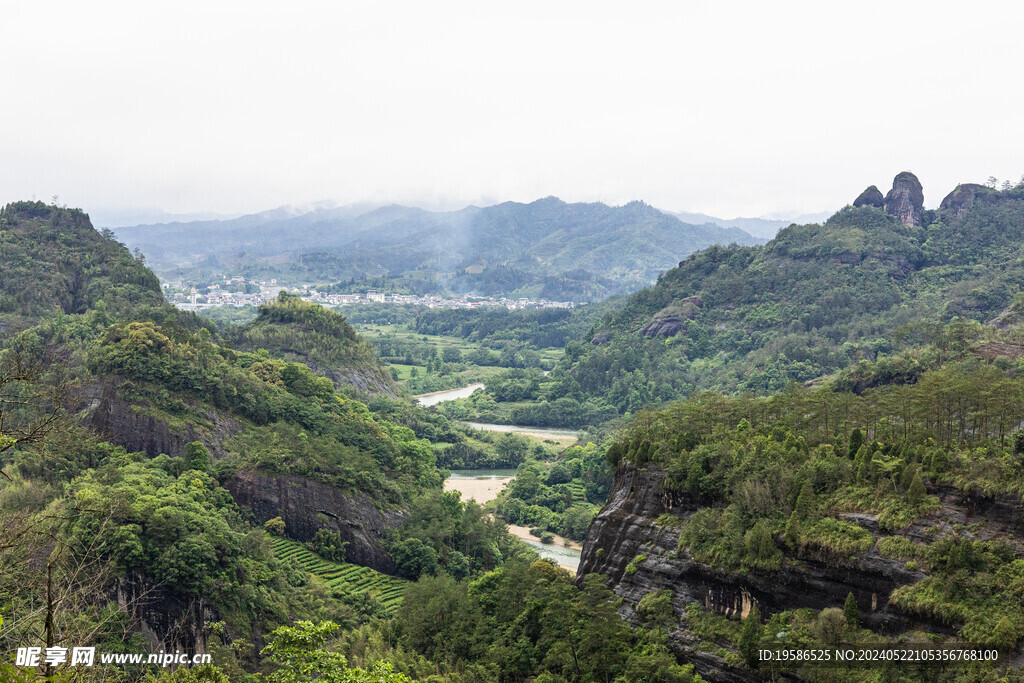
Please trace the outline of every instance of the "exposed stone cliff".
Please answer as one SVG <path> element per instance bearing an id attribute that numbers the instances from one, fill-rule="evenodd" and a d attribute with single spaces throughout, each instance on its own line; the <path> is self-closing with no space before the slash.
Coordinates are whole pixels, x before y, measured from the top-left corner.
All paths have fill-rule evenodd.
<path id="1" fill-rule="evenodd" d="M 603 574 L 623 600 L 621 611 L 628 621 L 639 623 L 635 608 L 646 593 L 664 588 L 674 590 L 673 607 L 679 623 L 672 635 L 672 645 L 706 677 L 716 681 L 760 680 L 752 671 L 728 666 L 723 659 L 703 649 L 686 626 L 685 609 L 691 602 L 728 617 L 744 615 L 755 602 L 764 615 L 787 609 L 842 607 L 847 594 L 853 593 L 866 626 L 880 633 L 896 634 L 913 628 L 952 635 L 956 627 L 902 612 L 889 604 L 889 597 L 896 587 L 916 582 L 925 575 L 916 570 L 908 570 L 902 561 L 882 556 L 874 549 L 843 560 L 810 554 L 796 557 L 778 538 L 777 545 L 787 554 L 781 569 L 774 571 L 729 572 L 696 562 L 684 548 L 679 548 L 679 526 L 672 519 L 683 519 L 708 504 L 685 493 L 669 491 L 664 485 L 665 473 L 654 465 L 640 469 L 630 466 L 621 468 L 608 501 L 589 528 L 577 577 L 593 573 Z M 982 521 L 968 537 L 986 540 L 994 537 L 1024 539 L 1024 506 L 1019 499 L 973 496 L 951 487 L 939 487 L 929 491 L 939 497 L 941 508 L 900 533 L 915 542 L 934 541 L 937 537 Z M 873 515 L 839 515 L 846 521 L 862 526 L 878 538 L 884 535 Z"/>
<path id="2" fill-rule="evenodd" d="M 920 226 L 923 213 L 923 192 L 921 183 L 913 173 L 905 171 L 897 175 L 894 179 L 892 188 L 884 198 L 884 210 L 908 226 Z"/>
<path id="3" fill-rule="evenodd" d="M 982 185 L 968 183 L 959 185 L 942 200 L 940 207 L 940 212 L 951 214 L 958 218 L 965 215 L 979 198 L 988 198 L 996 195 L 995 191 Z"/>
<path id="4" fill-rule="evenodd" d="M 702 298 L 694 296 L 683 299 L 667 307 L 658 313 L 642 328 L 641 333 L 646 337 L 661 337 L 666 338 L 674 336 L 684 330 L 688 321 L 696 318 L 703 303 Z"/>
<path id="5" fill-rule="evenodd" d="M 222 441 L 238 430 L 238 424 L 231 418 L 215 411 L 206 411 L 202 420 L 188 421 L 171 419 L 124 398 L 123 393 L 130 388 L 130 382 L 121 377 L 107 377 L 94 386 L 87 405 L 85 421 L 96 433 L 131 452 L 141 451 L 153 458 L 161 453 L 176 457 L 181 455 L 185 445 L 194 441 L 202 441 L 216 458 L 223 454 Z"/>
<path id="6" fill-rule="evenodd" d="M 362 369 L 333 367 L 322 367 L 312 362 L 307 361 L 307 365 L 316 373 L 322 374 L 331 380 L 337 389 L 341 390 L 346 385 L 354 387 L 360 394 L 373 395 L 381 394 L 393 398 L 399 396 L 401 392 L 396 383 L 378 367 Z"/>
<path id="7" fill-rule="evenodd" d="M 146 639 L 149 652 L 169 652 L 206 653 L 205 623 L 217 621 L 218 615 L 209 608 L 201 598 L 187 599 L 154 583 L 150 580 L 133 574 L 118 579 L 113 586 L 113 597 L 121 610 L 132 617 L 134 628 Z"/>
<path id="8" fill-rule="evenodd" d="M 251 511 L 257 523 L 262 524 L 275 517 L 281 517 L 286 523 L 285 533 L 291 538 L 302 541 L 311 540 L 319 527 L 338 531 L 342 539 L 349 543 L 346 553 L 347 561 L 366 566 L 385 572 L 393 572 L 394 568 L 388 555 L 380 543 L 384 533 L 398 525 L 402 516 L 399 511 L 380 511 L 366 494 L 344 492 L 327 484 L 303 477 L 267 475 L 259 472 L 241 471 L 224 483 L 238 505 Z"/>

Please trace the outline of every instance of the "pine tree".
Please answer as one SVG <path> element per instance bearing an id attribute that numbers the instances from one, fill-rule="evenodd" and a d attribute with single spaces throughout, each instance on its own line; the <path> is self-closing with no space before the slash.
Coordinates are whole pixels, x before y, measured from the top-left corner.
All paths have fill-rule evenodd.
<path id="1" fill-rule="evenodd" d="M 857 627 L 860 623 L 859 609 L 852 592 L 849 592 L 843 607 L 843 613 L 847 620 L 848 624 L 852 627 Z"/>
<path id="2" fill-rule="evenodd" d="M 848 455 L 849 458 L 854 459 L 857 455 L 859 450 L 864 442 L 864 436 L 860 428 L 855 428 L 851 434 L 849 442 Z"/>
<path id="3" fill-rule="evenodd" d="M 919 470 L 914 477 L 908 491 L 908 501 L 912 506 L 916 506 L 922 502 L 926 494 L 926 490 Z"/>
<path id="4" fill-rule="evenodd" d="M 748 614 L 743 619 L 738 647 L 746 662 L 752 669 L 758 665 L 758 646 L 762 637 L 763 629 L 761 622 L 759 610 L 755 602 Z"/>
<path id="5" fill-rule="evenodd" d="M 787 543 L 790 547 L 796 547 L 799 543 L 802 532 L 802 527 L 797 513 L 794 509 L 787 522 L 784 532 L 784 536 Z"/>
<path id="6" fill-rule="evenodd" d="M 814 491 L 812 483 L 808 479 L 803 485 L 796 503 L 795 512 L 801 520 L 808 519 L 812 517 L 817 510 L 817 497 Z"/>

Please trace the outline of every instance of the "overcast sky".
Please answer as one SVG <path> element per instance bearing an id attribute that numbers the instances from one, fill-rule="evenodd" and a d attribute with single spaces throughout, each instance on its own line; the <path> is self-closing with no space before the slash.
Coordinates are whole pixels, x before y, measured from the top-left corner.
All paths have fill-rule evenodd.
<path id="1" fill-rule="evenodd" d="M 639 198 L 664 209 L 701 211 L 723 217 L 810 212 L 839 208 L 871 183 L 886 191 L 897 171 L 913 170 L 924 183 L 926 205 L 935 206 L 957 182 L 1020 177 L 1024 170 L 1023 19 L 1020 3 L 906 2 L 510 2 L 313 2 L 128 2 L 5 0 L 0 28 L 0 202 L 35 197 L 86 208 L 157 207 L 173 212 L 246 212 L 316 201 L 391 201 L 446 207 L 557 195 L 566 200 L 620 203 Z"/>

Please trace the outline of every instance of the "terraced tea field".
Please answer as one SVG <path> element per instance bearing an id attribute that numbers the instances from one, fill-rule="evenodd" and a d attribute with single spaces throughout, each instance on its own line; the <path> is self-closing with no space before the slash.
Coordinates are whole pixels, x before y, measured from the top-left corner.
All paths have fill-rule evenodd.
<path id="1" fill-rule="evenodd" d="M 388 612 L 392 613 L 400 606 L 407 581 L 378 572 L 368 567 L 345 563 L 336 563 L 324 559 L 309 550 L 300 543 L 276 536 L 270 536 L 270 541 L 276 556 L 282 560 L 292 560 L 309 572 L 321 578 L 332 588 L 340 588 L 355 595 L 366 594 L 380 601 Z"/>

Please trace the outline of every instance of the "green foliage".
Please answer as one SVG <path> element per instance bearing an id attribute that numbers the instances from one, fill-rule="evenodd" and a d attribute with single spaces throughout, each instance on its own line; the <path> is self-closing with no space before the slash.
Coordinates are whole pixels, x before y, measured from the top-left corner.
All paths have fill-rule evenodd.
<path id="1" fill-rule="evenodd" d="M 265 530 L 274 535 L 279 537 L 284 536 L 286 528 L 286 524 L 282 518 L 278 516 L 267 521 L 264 525 Z"/>
<path id="2" fill-rule="evenodd" d="M 837 372 L 836 387 L 858 393 L 872 387 L 915 383 L 928 368 L 968 351 L 979 323 L 991 320 L 1007 307 L 1024 282 L 1021 253 L 1024 236 L 1024 196 L 1012 189 L 978 202 L 962 216 L 945 215 L 927 228 L 911 228 L 873 207 L 845 208 L 821 225 L 789 226 L 763 247 L 713 247 L 692 255 L 661 277 L 656 285 L 634 294 L 626 304 L 567 346 L 565 358 L 552 375 L 563 378 L 555 394 L 607 401 L 621 414 L 634 412 L 648 404 L 690 396 L 705 390 L 767 394 L 783 391 L 790 382 L 804 382 Z M 918 358 L 900 351 L 934 342 L 937 355 Z M 946 324 L 959 328 L 953 335 L 941 331 Z"/>
<path id="3" fill-rule="evenodd" d="M 1018 559 L 1013 548 L 1004 543 L 969 541 L 956 537 L 946 537 L 932 544 L 927 553 L 931 574 L 914 584 L 898 587 L 891 595 L 890 602 L 902 609 L 958 626 L 960 635 L 971 642 L 983 643 L 1002 648 L 1024 637 L 1024 610 L 1021 606 L 1024 595 L 1024 560 Z"/>
<path id="4" fill-rule="evenodd" d="M 271 633 L 268 645 L 261 651 L 269 663 L 278 668 L 266 677 L 270 683 L 305 683 L 311 680 L 317 680 L 326 683 L 412 683 L 412 679 L 402 674 L 394 672 L 388 663 L 379 663 L 369 671 L 347 668 L 348 662 L 343 655 L 326 649 L 327 640 L 332 633 L 339 628 L 337 624 L 330 622 L 313 623 L 308 621 L 301 621 L 292 626 L 283 626 Z"/>
<path id="5" fill-rule="evenodd" d="M 817 510 L 817 500 L 813 484 L 810 480 L 804 482 L 800 491 L 794 511 L 800 519 L 805 520 L 811 519 Z"/>
<path id="6" fill-rule="evenodd" d="M 286 373 L 300 369 L 307 374 L 305 366 L 309 366 L 339 385 L 352 383 L 350 377 L 353 372 L 359 372 L 365 377 L 364 384 L 376 385 L 374 391 L 395 390 L 389 373 L 378 364 L 373 348 L 364 340 L 360 338 L 342 315 L 313 303 L 304 301 L 286 292 L 281 292 L 277 299 L 261 306 L 255 320 L 241 327 L 225 331 L 228 338 L 238 349 L 253 352 L 264 348 L 271 356 L 302 365 L 285 365 Z M 306 396 L 331 389 L 313 388 L 313 377 L 296 377 L 295 381 L 305 381 L 307 386 L 297 391 L 286 376 L 281 376 L 282 380 L 291 392 Z"/>
<path id="7" fill-rule="evenodd" d="M 186 444 L 183 455 L 184 461 L 184 468 L 187 470 L 195 470 L 205 472 L 209 472 L 211 465 L 211 457 L 209 451 L 202 443 L 197 441 Z"/>
<path id="8" fill-rule="evenodd" d="M 414 579 L 424 574 L 433 575 L 443 568 L 450 573 L 458 574 L 470 571 L 490 570 L 498 567 L 519 548 L 518 542 L 511 537 L 502 523 L 489 517 L 475 501 L 462 501 L 458 492 L 431 491 L 410 501 L 401 525 L 392 535 L 388 542 L 391 555 L 399 575 Z"/>
<path id="9" fill-rule="evenodd" d="M 513 562 L 471 581 L 458 582 L 442 574 L 435 578 L 425 577 L 410 588 L 398 618 L 402 643 L 444 667 L 464 667 L 476 662 L 513 681 L 548 674 L 548 680 L 611 680 L 626 673 L 627 665 L 638 671 L 641 662 L 659 660 L 658 669 L 664 667 L 681 675 L 673 658 L 662 646 L 634 637 L 616 612 L 618 601 L 598 576 L 587 576 L 579 589 L 573 585 L 571 575 L 546 562 Z M 666 680 L 693 680 L 685 678 L 670 678 Z"/>
<path id="10" fill-rule="evenodd" d="M 301 544 L 279 537 L 273 537 L 269 540 L 275 555 L 289 569 L 314 575 L 324 581 L 332 599 L 339 599 L 364 613 L 374 616 L 393 613 L 401 603 L 407 583 L 400 579 L 380 573 L 368 567 L 331 561 L 313 553 Z M 288 580 L 301 585 L 303 578 L 292 575 Z"/>
<path id="11" fill-rule="evenodd" d="M 759 659 L 757 651 L 763 634 L 760 611 L 755 603 L 749 612 L 743 619 L 738 644 L 738 649 L 749 667 L 754 668 L 758 663 Z"/>
<path id="12" fill-rule="evenodd" d="M 344 563 L 348 542 L 342 541 L 338 531 L 321 528 L 315 532 L 313 539 L 309 542 L 309 549 L 325 559 L 337 563 Z"/>
<path id="13" fill-rule="evenodd" d="M 509 346 L 541 348 L 553 347 L 562 348 L 570 341 L 582 337 L 604 313 L 610 310 L 616 305 L 614 301 L 588 305 L 570 309 L 514 310 L 495 307 L 471 310 L 461 309 L 420 309 L 412 321 L 413 329 L 424 334 L 453 336 L 475 342 L 489 348 L 501 350 Z M 485 353 L 482 359 L 479 355 L 471 360 L 481 365 L 493 365 L 500 362 L 500 356 L 489 362 Z"/>
<path id="14" fill-rule="evenodd" d="M 926 494 L 926 490 L 922 480 L 919 470 L 915 475 L 908 490 L 907 497 L 908 504 L 915 507 L 922 502 Z"/>
<path id="15" fill-rule="evenodd" d="M 878 551 L 882 556 L 905 560 L 921 558 L 925 555 L 925 548 L 902 536 L 885 536 L 877 541 L 876 546 Z"/>
<path id="16" fill-rule="evenodd" d="M 425 574 L 431 576 L 435 575 L 438 570 L 438 563 L 437 552 L 431 547 L 425 544 L 419 538 L 409 538 L 394 545 L 391 550 L 391 554 L 394 561 L 396 570 L 400 576 L 414 580 Z"/>
<path id="17" fill-rule="evenodd" d="M 559 461 L 553 464 L 545 474 L 543 463 L 527 462 L 520 467 L 515 479 L 497 499 L 497 512 L 509 522 L 553 532 L 571 540 L 583 541 L 591 521 L 606 498 L 612 483 L 612 475 L 600 448 L 591 442 L 584 446 L 574 446 L 564 451 Z"/>
<path id="18" fill-rule="evenodd" d="M 860 622 L 860 613 L 856 601 L 852 592 L 849 592 L 843 607 L 843 614 L 848 624 L 856 628 Z"/>
<path id="19" fill-rule="evenodd" d="M 236 434 L 226 446 L 236 467 L 249 466 L 273 472 L 311 476 L 338 486 L 376 493 L 380 503 L 402 501 L 421 486 L 440 486 L 432 448 L 408 429 L 383 420 L 377 421 L 364 404 L 337 396 L 329 380 L 314 375 L 306 365 L 271 360 L 266 353 L 243 354 L 215 345 L 201 335 L 191 335 L 164 329 L 152 323 L 117 323 L 106 330 L 89 352 L 89 368 L 98 374 L 123 376 L 131 381 L 121 388 L 121 396 L 173 422 L 203 423 L 206 406 L 222 410 L 241 418 L 246 428 Z"/>
<path id="20" fill-rule="evenodd" d="M 277 626 L 293 616 L 319 614 L 343 615 L 340 605 L 317 605 L 316 586 L 292 580 L 263 533 L 242 522 L 230 494 L 206 473 L 194 469 L 173 475 L 175 460 L 165 456 L 151 460 L 115 452 L 111 458 L 84 472 L 70 483 L 60 538 L 68 547 L 89 549 L 90 561 L 107 564 L 112 574 L 159 585 L 161 590 L 181 601 L 202 598 L 237 631 Z"/>
<path id="21" fill-rule="evenodd" d="M 94 309 L 101 310 L 104 317 L 122 318 L 128 315 L 138 316 L 179 317 L 164 301 L 158 279 L 121 244 L 108 233 L 101 234 L 93 229 L 88 216 L 80 210 L 62 208 L 37 202 L 15 202 L 0 209 L 0 282 L 4 283 L 0 296 L 0 330 L 5 336 L 61 314 L 82 314 Z"/>

